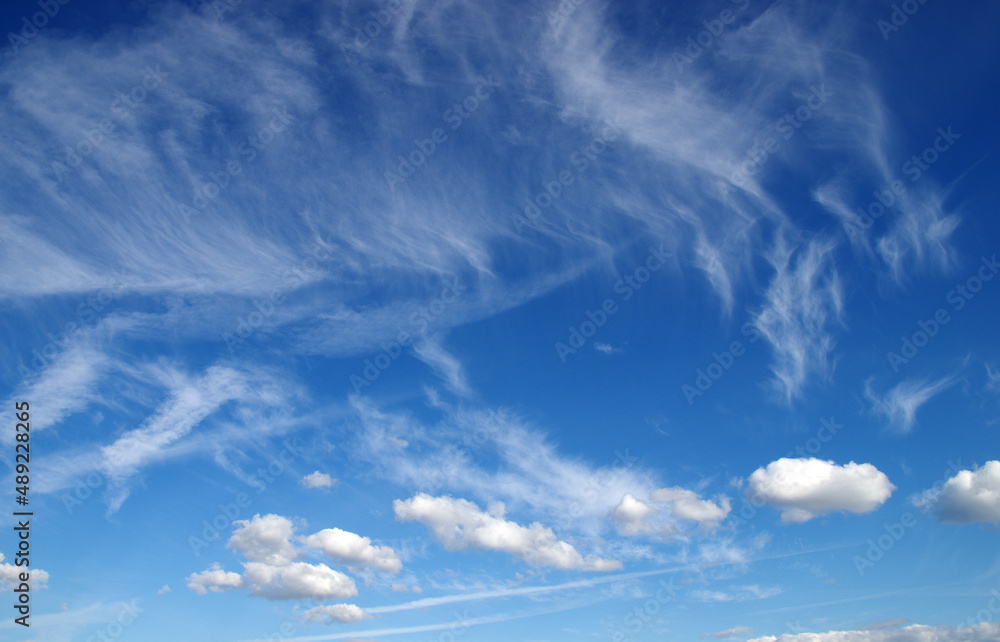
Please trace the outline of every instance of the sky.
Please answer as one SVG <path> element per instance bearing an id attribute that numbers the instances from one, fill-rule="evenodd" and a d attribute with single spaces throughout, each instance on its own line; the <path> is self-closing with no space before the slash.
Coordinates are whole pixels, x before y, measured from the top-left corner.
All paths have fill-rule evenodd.
<path id="1" fill-rule="evenodd" d="M 1000 5 L 983 1 L 556 1 L 488 3 L 470 0 L 108 2 L 13 0 L 0 16 L 0 379 L 3 504 L 0 514 L 0 640 L 70 642 L 101 640 L 611 641 L 907 642 L 1000 640 L 1000 394 L 998 169 L 1000 58 L 994 43 Z M 17 446 L 34 456 L 18 470 Z"/>

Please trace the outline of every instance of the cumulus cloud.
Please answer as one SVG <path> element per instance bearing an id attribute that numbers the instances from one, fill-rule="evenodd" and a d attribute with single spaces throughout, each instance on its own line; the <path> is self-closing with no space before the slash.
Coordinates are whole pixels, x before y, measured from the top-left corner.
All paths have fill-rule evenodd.
<path id="1" fill-rule="evenodd" d="M 0 591 L 11 590 L 20 583 L 19 574 L 25 570 L 23 567 L 19 567 L 9 563 L 0 563 Z M 32 589 L 36 589 L 47 588 L 47 583 L 50 576 L 46 571 L 39 569 L 32 569 L 30 585 Z M 3 554 L 0 554 L 0 562 L 3 562 L 4 558 Z"/>
<path id="2" fill-rule="evenodd" d="M 1000 461 L 992 460 L 975 470 L 962 470 L 949 479 L 939 491 L 926 491 L 914 502 L 921 507 L 933 508 L 941 522 L 962 523 L 991 523 L 1000 525 Z"/>
<path id="3" fill-rule="evenodd" d="M 619 504 L 609 512 L 609 516 L 616 526 L 621 535 L 653 534 L 663 536 L 670 536 L 679 532 L 675 524 L 676 520 L 682 520 L 694 522 L 705 528 L 712 528 L 718 525 L 730 511 L 729 498 L 721 497 L 716 502 L 702 499 L 693 491 L 678 487 L 656 489 L 650 492 L 648 503 L 637 498 L 632 493 L 626 493 Z"/>
<path id="4" fill-rule="evenodd" d="M 309 536 L 296 536 L 296 525 L 288 518 L 274 514 L 262 515 L 256 514 L 252 519 L 233 522 L 237 527 L 226 546 L 246 557 L 243 574 L 222 571 L 217 564 L 208 570 L 190 575 L 188 586 L 198 594 L 247 587 L 252 595 L 271 600 L 318 599 L 340 599 L 357 595 L 357 587 L 351 577 L 322 563 L 314 564 L 298 561 L 309 548 L 320 551 L 335 563 L 356 566 L 368 566 L 389 572 L 398 572 L 402 565 L 393 548 L 374 545 L 369 538 L 335 528 L 325 529 Z M 305 548 L 300 549 L 295 543 L 301 543 Z"/>
<path id="5" fill-rule="evenodd" d="M 338 481 L 325 473 L 318 471 L 314 471 L 314 472 L 304 476 L 300 482 L 304 486 L 307 488 L 332 488 Z"/>
<path id="6" fill-rule="evenodd" d="M 243 587 L 243 578 L 237 573 L 224 571 L 219 564 L 215 563 L 206 570 L 198 573 L 193 573 L 186 578 L 188 587 L 197 594 L 204 595 L 209 591 L 214 592 L 224 592 Z"/>
<path id="7" fill-rule="evenodd" d="M 748 497 L 759 499 L 782 511 L 782 521 L 786 523 L 801 523 L 824 514 L 842 511 L 860 514 L 873 511 L 887 500 L 895 488 L 884 474 L 871 464 L 859 464 L 852 462 L 842 466 L 814 458 L 781 458 L 765 467 L 757 469 L 750 477 L 747 492 Z"/>
<path id="8" fill-rule="evenodd" d="M 301 617 L 304 622 L 329 623 L 336 622 L 346 624 L 352 624 L 372 617 L 362 609 L 355 605 L 351 604 L 337 604 L 314 607 L 303 612 Z"/>
<path id="9" fill-rule="evenodd" d="M 651 517 L 657 515 L 657 510 L 637 498 L 630 493 L 626 493 L 619 504 L 609 512 L 609 516 L 616 523 L 619 533 L 625 535 L 634 535 L 642 533 L 652 533 L 656 531 L 655 527 L 647 521 Z"/>
<path id="10" fill-rule="evenodd" d="M 935 627 L 916 624 L 897 629 L 833 631 L 822 633 L 808 633 L 786 634 L 779 636 L 765 636 L 753 639 L 747 642 L 960 642 L 995 642 L 1000 639 L 1000 623 L 988 622 L 969 626 L 947 626 Z"/>
<path id="11" fill-rule="evenodd" d="M 343 564 L 355 566 L 369 566 L 379 570 L 394 573 L 398 572 L 403 566 L 395 551 L 390 547 L 373 545 L 368 537 L 362 537 L 356 534 L 336 528 L 322 530 L 315 534 L 301 539 L 302 543 L 308 547 L 320 550 L 330 559 Z"/>
<path id="12" fill-rule="evenodd" d="M 298 553 L 291 541 L 295 529 L 291 521 L 279 515 L 269 514 L 262 517 L 258 514 L 250 520 L 238 520 L 233 523 L 240 526 L 232 535 L 227 546 L 239 552 L 250 561 L 278 566 L 290 563 L 297 557 Z"/>
<path id="13" fill-rule="evenodd" d="M 357 594 L 355 583 L 350 577 L 323 564 L 311 564 L 299 562 L 278 566 L 255 562 L 247 562 L 243 579 L 253 595 L 272 600 L 288 600 L 314 598 L 320 600 L 351 597 Z"/>
<path id="14" fill-rule="evenodd" d="M 408 500 L 394 500 L 395 518 L 405 521 L 418 521 L 429 527 L 437 540 L 449 550 L 477 548 L 508 553 L 534 566 L 595 571 L 608 571 L 622 568 L 621 562 L 601 558 L 591 555 L 584 557 L 569 543 L 557 539 L 553 531 L 536 522 L 527 527 L 504 519 L 505 507 L 502 502 L 493 502 L 485 512 L 472 502 L 447 496 L 433 497 L 422 492 Z"/>
<path id="15" fill-rule="evenodd" d="M 731 508 L 728 497 L 721 497 L 715 502 L 701 499 L 694 491 L 677 487 L 657 489 L 651 492 L 649 497 L 653 501 L 667 505 L 674 516 L 686 520 L 696 522 L 700 525 L 709 527 L 718 525 L 728 514 Z"/>

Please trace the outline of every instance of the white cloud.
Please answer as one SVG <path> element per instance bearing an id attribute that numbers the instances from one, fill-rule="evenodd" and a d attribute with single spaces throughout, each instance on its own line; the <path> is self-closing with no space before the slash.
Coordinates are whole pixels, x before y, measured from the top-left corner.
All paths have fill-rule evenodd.
<path id="1" fill-rule="evenodd" d="M 940 521 L 956 523 L 991 523 L 1000 525 L 1000 461 L 992 460 L 975 470 L 962 470 L 949 479 L 939 491 L 932 490 L 924 493 L 916 502 L 917 506 L 934 508 Z"/>
<path id="2" fill-rule="evenodd" d="M 162 456 L 162 451 L 187 435 L 206 418 L 227 402 L 241 398 L 247 391 L 247 378 L 241 373 L 229 367 L 213 366 L 208 368 L 203 376 L 192 379 L 178 373 L 172 373 L 172 386 L 170 396 L 140 428 L 126 432 L 113 443 L 101 449 L 102 466 L 104 473 L 112 480 L 113 496 L 109 509 L 112 513 L 117 510 L 128 496 L 127 479 L 139 471 L 140 467 Z"/>
<path id="3" fill-rule="evenodd" d="M 728 514 L 730 510 L 730 503 L 728 497 L 721 497 L 715 502 L 701 499 L 694 491 L 677 487 L 654 489 L 650 494 L 650 501 L 666 504 L 674 516 L 681 519 L 695 522 L 702 526 L 709 527 L 717 526 Z"/>
<path id="4" fill-rule="evenodd" d="M 1000 623 L 988 622 L 969 626 L 945 626 L 935 627 L 916 624 L 897 629 L 833 631 L 822 633 L 810 633 L 784 634 L 780 636 L 765 636 L 753 639 L 747 642 L 963 642 L 995 642 L 1000 639 Z"/>
<path id="5" fill-rule="evenodd" d="M 2 563 L 0 566 L 0 591 L 11 590 L 21 583 L 19 575 L 26 570 L 25 567 L 21 567 L 8 563 Z M 30 585 L 31 589 L 39 589 L 48 588 L 47 583 L 50 577 L 49 573 L 40 569 L 30 569 Z M 0 562 L 3 562 L 4 558 L 3 554 L 0 554 Z"/>
<path id="6" fill-rule="evenodd" d="M 385 572 L 397 573 L 403 565 L 392 547 L 373 545 L 368 537 L 362 537 L 356 534 L 336 528 L 330 528 L 300 539 L 305 546 L 322 551 L 327 557 L 336 562 L 354 566 L 369 566 Z"/>
<path id="7" fill-rule="evenodd" d="M 752 633 L 753 629 L 745 626 L 736 626 L 736 627 L 713 633 L 700 634 L 702 638 L 710 637 L 718 639 L 726 639 L 734 637 L 745 637 Z"/>
<path id="8" fill-rule="evenodd" d="M 291 600 L 313 598 L 319 600 L 340 599 L 357 595 L 357 590 L 354 581 L 348 576 L 323 564 L 310 564 L 302 562 L 296 562 L 279 566 L 256 562 L 247 562 L 245 566 L 243 579 L 253 595 L 272 600 Z"/>
<path id="9" fill-rule="evenodd" d="M 832 321 L 838 321 L 842 312 L 842 291 L 833 263 L 834 242 L 807 242 L 803 248 L 789 247 L 783 233 L 779 233 L 768 258 L 775 272 L 765 296 L 765 304 L 752 323 L 772 345 L 775 361 L 772 367 L 775 388 L 789 401 L 799 396 L 810 375 L 817 374 L 824 376 L 828 375 L 828 358 L 834 347 L 834 340 L 829 327 Z"/>
<path id="10" fill-rule="evenodd" d="M 165 584 L 162 588 L 158 590 L 157 594 L 160 595 L 164 595 L 172 592 L 172 591 L 169 585 Z"/>
<path id="11" fill-rule="evenodd" d="M 319 471 L 315 471 L 303 477 L 300 483 L 307 488 L 332 488 L 338 481 L 327 474 Z"/>
<path id="12" fill-rule="evenodd" d="M 431 429 L 407 415 L 382 412 L 366 399 L 356 398 L 354 404 L 361 424 L 354 452 L 372 464 L 376 471 L 397 483 L 428 492 L 449 491 L 474 494 L 483 504 L 501 500 L 513 511 L 529 511 L 535 516 L 555 516 L 559 527 L 571 527 L 595 536 L 606 530 L 608 513 L 619 504 L 626 492 L 643 498 L 657 486 L 650 478 L 650 473 L 625 453 L 620 454 L 612 466 L 594 466 L 559 451 L 540 431 L 529 426 L 507 411 L 452 411 L 442 422 Z M 498 465 L 488 467 L 477 464 L 479 456 L 496 457 Z"/>
<path id="13" fill-rule="evenodd" d="M 390 589 L 395 592 L 407 592 L 410 590 L 408 586 L 403 584 L 394 583 L 390 585 Z"/>
<path id="14" fill-rule="evenodd" d="M 33 381 L 21 385 L 18 392 L 4 403 L 13 408 L 15 399 L 46 399 L 46 403 L 33 405 L 31 413 L 31 428 L 37 430 L 44 429 L 58 424 L 68 417 L 83 410 L 92 402 L 99 398 L 96 390 L 98 382 L 108 368 L 109 360 L 105 355 L 82 344 L 75 344 L 57 356 L 49 366 Z M 14 439 L 11 433 L 3 439 Z"/>
<path id="15" fill-rule="evenodd" d="M 243 574 L 225 573 L 216 565 L 208 571 L 190 576 L 188 585 L 198 593 L 247 587 L 252 595 L 271 600 L 318 599 L 339 599 L 356 595 L 357 589 L 351 577 L 322 563 L 312 564 L 295 560 L 304 556 L 306 550 L 297 548 L 294 542 L 298 542 L 307 548 L 319 550 L 336 563 L 354 566 L 367 566 L 388 572 L 398 572 L 403 565 L 391 547 L 373 545 L 369 538 L 335 528 L 324 529 L 312 535 L 297 537 L 295 524 L 288 518 L 275 514 L 257 515 L 249 520 L 238 520 L 234 522 L 236 529 L 226 545 L 246 558 Z"/>
<path id="16" fill-rule="evenodd" d="M 739 602 L 767 598 L 782 593 L 781 589 L 777 587 L 762 587 L 757 585 L 742 586 L 732 587 L 727 591 L 699 590 L 693 591 L 692 595 L 697 599 L 704 602 Z"/>
<path id="17" fill-rule="evenodd" d="M 917 412 L 922 405 L 954 383 L 954 378 L 949 376 L 933 382 L 922 380 L 908 380 L 900 382 L 884 395 L 880 396 L 874 392 L 869 381 L 865 386 L 865 396 L 872 404 L 872 410 L 886 417 L 891 427 L 901 432 L 909 432 L 915 423 Z"/>
<path id="18" fill-rule="evenodd" d="M 623 353 L 625 351 L 621 348 L 617 348 L 608 343 L 595 342 L 593 346 L 595 350 L 599 351 L 606 355 L 619 354 Z"/>
<path id="19" fill-rule="evenodd" d="M 346 624 L 352 624 L 363 620 L 373 618 L 364 611 L 364 610 L 353 604 L 338 604 L 334 605 L 326 605 L 314 607 L 302 613 L 302 621 L 307 622 L 327 623 L 336 622 Z"/>
<path id="20" fill-rule="evenodd" d="M 895 488 L 884 474 L 871 464 L 859 464 L 852 462 L 842 466 L 815 458 L 795 459 L 782 458 L 770 464 L 765 468 L 759 468 L 750 476 L 747 492 L 748 497 L 757 498 L 782 511 L 782 522 L 804 522 L 824 514 L 841 511 L 860 513 L 871 512 L 887 500 Z"/>
<path id="21" fill-rule="evenodd" d="M 507 552 L 534 566 L 601 571 L 617 570 L 622 567 L 620 562 L 590 555 L 585 558 L 570 544 L 557 539 L 553 531 L 536 522 L 526 527 L 504 519 L 505 508 L 502 502 L 492 503 L 486 513 L 471 502 L 446 496 L 436 497 L 421 493 L 408 500 L 394 500 L 395 518 L 405 521 L 418 521 L 429 527 L 437 540 L 449 550 L 460 550 L 472 547 Z"/>
<path id="22" fill-rule="evenodd" d="M 426 338 L 414 344 L 413 348 L 415 356 L 431 367 L 434 372 L 443 380 L 452 392 L 465 396 L 471 394 L 471 389 L 466 379 L 461 362 L 444 348 L 439 337 Z"/>
<path id="23" fill-rule="evenodd" d="M 651 533 L 655 531 L 655 527 L 648 522 L 648 518 L 657 514 L 656 510 L 630 493 L 626 493 L 619 504 L 609 512 L 609 516 L 617 525 L 619 533 L 626 535 L 634 535 L 642 533 Z M 667 535 L 673 531 L 669 530 Z"/>
<path id="24" fill-rule="evenodd" d="M 299 556 L 291 541 L 295 529 L 291 521 L 284 517 L 272 513 L 261 517 L 258 513 L 250 520 L 238 520 L 233 523 L 238 526 L 226 546 L 239 552 L 250 561 L 273 565 L 283 565 L 291 562 Z"/>
<path id="25" fill-rule="evenodd" d="M 720 497 L 717 502 L 702 499 L 693 491 L 677 487 L 653 489 L 649 494 L 648 503 L 637 498 L 630 493 L 626 493 L 619 504 L 609 512 L 609 516 L 616 525 L 619 533 L 625 535 L 652 534 L 664 537 L 675 535 L 679 532 L 674 522 L 681 520 L 694 522 L 707 529 L 716 527 L 728 514 L 730 510 L 729 498 Z"/>
<path id="26" fill-rule="evenodd" d="M 215 563 L 207 570 L 189 575 L 186 579 L 188 587 L 197 594 L 204 595 L 209 591 L 216 592 L 224 592 L 244 587 L 243 579 L 239 573 L 223 571 L 219 564 Z"/>

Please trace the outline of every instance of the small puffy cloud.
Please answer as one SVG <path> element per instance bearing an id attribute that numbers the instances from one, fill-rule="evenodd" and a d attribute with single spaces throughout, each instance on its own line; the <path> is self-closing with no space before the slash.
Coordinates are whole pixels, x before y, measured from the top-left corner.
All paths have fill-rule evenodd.
<path id="1" fill-rule="evenodd" d="M 654 533 L 657 529 L 646 520 L 657 514 L 656 510 L 630 493 L 626 493 L 619 504 L 609 512 L 610 517 L 616 523 L 619 533 L 623 535 L 635 535 L 643 533 Z"/>
<path id="2" fill-rule="evenodd" d="M 747 492 L 748 497 L 760 500 L 782 511 L 782 521 L 786 523 L 801 523 L 824 514 L 841 511 L 859 514 L 873 511 L 887 500 L 895 488 L 884 474 L 871 464 L 859 464 L 852 462 L 842 466 L 814 458 L 782 458 L 763 468 L 757 469 L 750 477 Z"/>
<path id="3" fill-rule="evenodd" d="M 729 498 L 723 497 L 716 502 L 701 499 L 694 491 L 677 487 L 656 489 L 650 492 L 648 503 L 635 497 L 630 493 L 626 493 L 619 504 L 609 512 L 609 516 L 616 526 L 620 535 L 652 534 L 664 537 L 676 534 L 678 530 L 674 524 L 677 519 L 695 522 L 705 528 L 712 528 L 718 525 L 730 511 Z"/>
<path id="4" fill-rule="evenodd" d="M 167 586 L 166 584 L 159 590 L 157 591 L 158 595 L 164 595 L 173 591 L 171 589 L 168 584 Z"/>
<path id="5" fill-rule="evenodd" d="M 695 522 L 702 526 L 709 527 L 717 526 L 730 513 L 730 503 L 727 497 L 720 497 L 717 503 L 702 499 L 693 491 L 678 487 L 655 489 L 650 494 L 650 501 L 667 504 L 673 516 L 682 519 Z"/>
<path id="6" fill-rule="evenodd" d="M 348 576 L 323 564 L 291 563 L 279 566 L 256 562 L 249 562 L 245 564 L 244 580 L 253 595 L 272 600 L 288 600 L 314 598 L 318 600 L 340 599 L 357 595 L 357 590 L 354 581 Z"/>
<path id="7" fill-rule="evenodd" d="M 307 488 L 331 488 L 338 482 L 327 474 L 316 471 L 303 477 L 300 481 L 301 484 Z"/>
<path id="8" fill-rule="evenodd" d="M 409 592 L 409 587 L 403 584 L 394 583 L 390 585 L 390 589 L 395 592 Z"/>
<path id="9" fill-rule="evenodd" d="M 352 578 L 323 564 L 296 562 L 307 549 L 297 547 L 296 542 L 320 550 L 340 563 L 362 565 L 395 572 L 400 569 L 401 563 L 392 548 L 373 545 L 368 538 L 334 528 L 324 530 L 309 536 L 296 537 L 293 521 L 279 515 L 271 514 L 262 516 L 258 514 L 251 519 L 234 522 L 238 527 L 226 546 L 246 556 L 243 575 L 224 572 L 216 565 L 204 572 L 194 574 L 188 578 L 190 587 L 197 593 L 204 594 L 208 591 L 218 592 L 235 588 L 248 588 L 252 595 L 271 600 L 288 600 L 313 598 L 317 600 L 341 599 L 357 595 L 357 589 Z"/>
<path id="10" fill-rule="evenodd" d="M 419 586 L 414 585 L 416 586 L 411 587 L 411 591 L 418 594 L 423 592 L 422 591 L 423 589 Z"/>
<path id="11" fill-rule="evenodd" d="M 352 624 L 373 617 L 357 606 L 352 604 L 337 604 L 320 606 L 309 609 L 301 615 L 303 622 L 328 623 L 336 622 L 346 624 Z"/>
<path id="12" fill-rule="evenodd" d="M 219 564 L 215 563 L 207 570 L 197 573 L 193 573 L 186 578 L 187 585 L 191 590 L 200 595 L 205 595 L 208 591 L 217 592 L 223 592 L 244 587 L 243 580 L 239 573 L 223 571 Z"/>
<path id="13" fill-rule="evenodd" d="M 258 513 L 250 520 L 240 520 L 233 522 L 241 527 L 231 536 L 227 546 L 241 553 L 250 561 L 271 565 L 281 565 L 289 563 L 297 557 L 297 552 L 290 540 L 294 533 L 294 527 L 291 521 L 284 517 L 272 513 L 261 517 Z"/>
<path id="14" fill-rule="evenodd" d="M 405 521 L 418 521 L 429 527 L 437 540 L 449 550 L 476 548 L 505 552 L 515 556 L 534 566 L 601 571 L 619 570 L 622 562 L 604 559 L 591 555 L 584 558 L 571 544 L 557 539 L 553 531 L 537 522 L 526 527 L 504 519 L 505 507 L 502 502 L 494 502 L 485 513 L 473 502 L 448 496 L 433 497 L 422 492 L 408 500 L 394 500 L 395 518 Z"/>
<path id="15" fill-rule="evenodd" d="M 767 636 L 756 638 L 748 642 L 960 642 L 994 642 L 1000 638 L 1000 623 L 987 622 L 971 626 L 949 626 L 935 627 L 923 625 L 912 625 L 897 629 L 834 631 L 819 633 L 784 634 L 779 637 Z"/>
<path id="16" fill-rule="evenodd" d="M 992 460 L 976 470 L 961 470 L 946 482 L 939 492 L 927 491 L 915 502 L 919 506 L 933 507 L 937 513 L 939 521 L 955 523 L 989 523 L 1000 524 L 1000 461 Z"/>
<path id="17" fill-rule="evenodd" d="M 593 347 L 596 350 L 606 355 L 619 354 L 624 352 L 623 349 L 614 347 L 610 344 L 606 343 L 596 342 Z"/>
<path id="18" fill-rule="evenodd" d="M 0 566 L 0 592 L 7 590 L 11 590 L 20 583 L 19 574 L 26 569 L 7 563 L 2 563 Z M 47 588 L 47 583 L 49 579 L 49 575 L 46 571 L 39 569 L 32 569 L 30 576 L 30 587 L 33 589 Z M 0 554 L 0 562 L 3 562 L 4 558 L 3 554 Z"/>
<path id="19" fill-rule="evenodd" d="M 713 633 L 700 634 L 702 635 L 699 637 L 705 638 L 726 639 L 736 637 L 746 637 L 754 630 L 749 627 L 743 626 L 739 626 Z"/>
<path id="20" fill-rule="evenodd" d="M 389 547 L 373 545 L 368 537 L 362 537 L 356 534 L 336 528 L 322 530 L 315 534 L 299 540 L 309 548 L 320 550 L 333 561 L 347 565 L 358 566 L 369 566 L 385 572 L 396 573 L 401 569 L 402 563 L 393 549 Z"/>

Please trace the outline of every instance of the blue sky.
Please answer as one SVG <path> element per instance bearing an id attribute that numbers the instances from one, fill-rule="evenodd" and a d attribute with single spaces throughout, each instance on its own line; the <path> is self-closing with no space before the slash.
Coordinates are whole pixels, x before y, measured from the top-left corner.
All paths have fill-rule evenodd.
<path id="1" fill-rule="evenodd" d="M 16 600 L 15 403 L 30 403 L 31 629 L 16 624 L 9 605 L 0 636 L 12 640 L 738 640 L 829 641 L 1000 640 L 1000 455 L 1000 375 L 996 120 L 1000 58 L 993 43 L 1000 8 L 988 2 L 599 2 L 228 2 L 98 3 L 16 1 L 0 10 L 5 36 L 0 62 L 0 310 L 5 444 L 0 590 Z"/>

